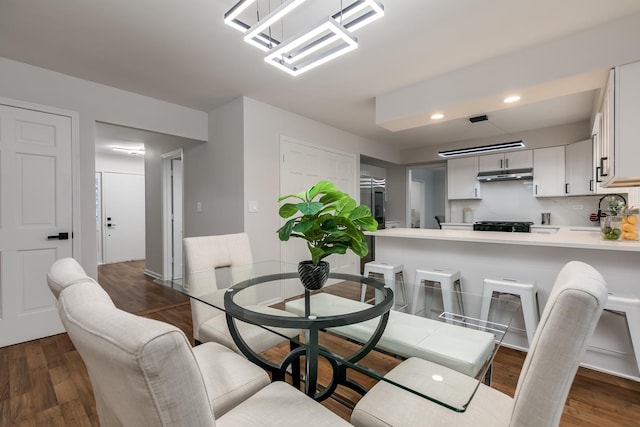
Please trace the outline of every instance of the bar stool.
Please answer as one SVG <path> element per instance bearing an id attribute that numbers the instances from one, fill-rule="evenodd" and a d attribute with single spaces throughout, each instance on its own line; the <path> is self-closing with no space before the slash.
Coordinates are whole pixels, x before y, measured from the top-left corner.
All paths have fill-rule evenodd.
<path id="1" fill-rule="evenodd" d="M 384 262 L 372 261 L 365 264 L 363 275 L 365 277 L 370 277 L 378 275 L 382 276 L 385 283 L 385 286 L 390 288 L 394 294 L 394 308 L 397 296 L 395 285 L 397 281 L 401 285 L 404 300 L 403 305 L 398 308 L 405 309 L 407 306 L 407 298 L 404 280 L 404 269 L 403 264 L 391 264 Z M 365 297 L 367 286 L 368 285 L 362 284 L 361 291 L 361 301 L 365 302 Z M 377 304 L 382 301 L 382 296 L 380 291 L 376 290 L 375 295 L 375 300 Z"/>
<path id="2" fill-rule="evenodd" d="M 431 298 L 426 287 L 422 288 L 422 282 L 426 281 L 438 283 L 442 291 L 443 307 L 445 312 L 452 313 L 464 314 L 464 310 L 461 295 L 461 280 L 459 271 L 447 270 L 434 268 L 416 269 L 415 281 L 416 285 L 414 288 L 411 303 L 410 314 L 417 314 L 417 303 L 420 289 L 423 288 L 425 291 L 425 314 L 430 304 Z M 454 293 L 456 291 L 458 310 L 454 312 Z M 449 324 L 452 321 L 448 320 Z"/>
<path id="3" fill-rule="evenodd" d="M 626 296 L 611 294 L 609 294 L 604 310 L 619 313 L 625 316 L 633 350 L 635 355 L 636 363 L 640 372 L 640 298 L 632 296 Z"/>
<path id="4" fill-rule="evenodd" d="M 492 297 L 494 292 L 501 294 L 509 294 L 519 297 L 520 299 L 528 342 L 530 347 L 533 337 L 539 321 L 539 310 L 537 296 L 537 289 L 535 281 L 521 281 L 512 279 L 492 278 L 486 278 L 484 281 L 483 296 L 480 319 L 487 322 Z"/>

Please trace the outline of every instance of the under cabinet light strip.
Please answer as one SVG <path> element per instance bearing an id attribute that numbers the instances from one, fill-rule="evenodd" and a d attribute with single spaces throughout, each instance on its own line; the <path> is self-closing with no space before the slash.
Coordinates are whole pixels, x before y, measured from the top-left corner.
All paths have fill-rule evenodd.
<path id="1" fill-rule="evenodd" d="M 525 146 L 522 140 L 518 140 L 520 141 L 515 141 L 503 143 L 489 145 L 474 147 L 450 150 L 441 151 L 437 154 L 442 157 L 450 157 L 463 155 L 476 153 L 480 153 L 503 150 L 510 149 L 520 148 Z"/>

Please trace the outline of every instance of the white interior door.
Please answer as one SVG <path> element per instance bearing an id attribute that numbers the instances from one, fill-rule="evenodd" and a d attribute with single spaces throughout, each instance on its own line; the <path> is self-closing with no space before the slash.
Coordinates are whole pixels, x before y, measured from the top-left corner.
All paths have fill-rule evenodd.
<path id="1" fill-rule="evenodd" d="M 102 181 L 102 194 L 104 249 L 103 254 L 105 263 L 112 263 L 145 259 L 145 175 L 103 172 Z"/>
<path id="2" fill-rule="evenodd" d="M 172 159 L 172 222 L 172 237 L 173 264 L 172 273 L 173 279 L 177 279 L 182 278 L 183 264 L 182 248 L 183 230 L 183 164 L 181 159 Z"/>
<path id="3" fill-rule="evenodd" d="M 321 180 L 328 180 L 334 183 L 338 189 L 347 193 L 356 199 L 356 178 L 355 173 L 356 167 L 355 156 L 331 151 L 327 149 L 308 145 L 283 137 L 280 142 L 281 159 L 280 178 L 280 195 L 297 193 L 310 187 Z M 281 258 L 283 262 L 294 263 L 311 258 L 306 243 L 303 239 L 291 239 L 286 242 L 281 242 Z M 332 272 L 357 273 L 359 262 L 358 258 L 349 250 L 346 255 L 331 255 L 325 259 L 330 264 Z M 300 294 L 303 290 L 299 283 L 286 283 L 283 287 L 283 298 L 288 298 Z"/>
<path id="4" fill-rule="evenodd" d="M 0 105 L 0 347 L 64 332 L 55 304 L 55 300 L 46 283 L 46 274 L 54 260 L 72 255 L 72 181 L 71 158 L 71 117 Z"/>

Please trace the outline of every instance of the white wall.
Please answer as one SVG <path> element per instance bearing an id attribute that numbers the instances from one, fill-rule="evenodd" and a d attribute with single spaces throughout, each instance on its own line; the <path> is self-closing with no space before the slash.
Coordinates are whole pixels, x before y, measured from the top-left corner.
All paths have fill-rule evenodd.
<path id="1" fill-rule="evenodd" d="M 244 228 L 250 235 L 254 257 L 257 262 L 279 257 L 280 245 L 276 232 L 280 225 L 277 200 L 279 196 L 279 143 L 281 134 L 303 142 L 327 147 L 340 152 L 356 154 L 358 159 L 360 154 L 396 162 L 400 160 L 398 153 L 381 144 L 298 115 L 245 97 L 243 101 L 244 105 L 244 206 L 243 213 L 247 211 L 246 200 L 254 200 L 258 202 L 258 213 L 244 213 Z M 354 172 L 359 172 L 359 163 Z M 358 182 L 359 176 L 353 177 Z"/>
<path id="2" fill-rule="evenodd" d="M 96 172 L 112 172 L 121 173 L 144 174 L 144 157 L 118 154 L 97 153 L 95 161 L 95 168 Z"/>
<path id="3" fill-rule="evenodd" d="M 74 230 L 76 238 L 80 239 L 82 253 L 74 254 L 89 274 L 95 277 L 97 273 L 97 263 L 95 225 L 95 189 L 94 185 L 95 167 L 95 122 L 99 121 L 143 129 L 200 140 L 208 140 L 207 114 L 203 112 L 106 86 L 10 60 L 0 57 L 0 93 L 4 97 L 26 102 L 79 112 L 79 178 L 80 230 Z"/>

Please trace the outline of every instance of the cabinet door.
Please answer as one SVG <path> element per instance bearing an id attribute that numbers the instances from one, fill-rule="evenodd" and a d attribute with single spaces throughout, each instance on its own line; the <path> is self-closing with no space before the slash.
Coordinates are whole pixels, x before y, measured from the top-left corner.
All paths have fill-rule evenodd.
<path id="1" fill-rule="evenodd" d="M 504 167 L 506 169 L 525 169 L 532 168 L 533 162 L 532 150 L 524 150 L 520 151 L 511 152 L 503 154 L 505 158 Z"/>
<path id="2" fill-rule="evenodd" d="M 616 74 L 615 109 L 615 132 L 614 151 L 609 153 L 612 157 L 611 168 L 611 175 L 615 177 L 619 185 L 626 180 L 637 182 L 640 178 L 640 62 L 619 66 Z"/>
<path id="3" fill-rule="evenodd" d="M 557 146 L 546 148 L 533 150 L 534 178 L 533 182 L 534 186 L 534 197 L 556 197 L 565 195 L 565 150 L 564 146 Z"/>
<path id="4" fill-rule="evenodd" d="M 447 161 L 447 180 L 448 200 L 463 199 L 480 199 L 480 187 L 477 180 L 478 168 L 478 157 L 468 157 L 466 158 L 452 159 Z"/>
<path id="5" fill-rule="evenodd" d="M 578 195 L 588 195 L 593 194 L 594 190 L 592 167 L 593 158 L 592 149 L 593 143 L 590 139 L 566 145 L 565 150 L 565 173 L 566 179 L 565 190 L 566 194 L 571 196 Z"/>
<path id="6" fill-rule="evenodd" d="M 597 167 L 597 174 L 600 181 L 606 182 L 612 174 L 611 166 L 613 161 L 614 127 L 614 81 L 615 71 L 611 70 L 606 90 L 603 98 L 601 122 L 600 123 L 600 133 L 599 156 Z"/>
<path id="7" fill-rule="evenodd" d="M 505 168 L 504 164 L 505 164 L 504 153 L 498 153 L 500 154 L 483 155 L 478 157 L 479 169 L 480 172 L 485 172 L 500 171 Z"/>

